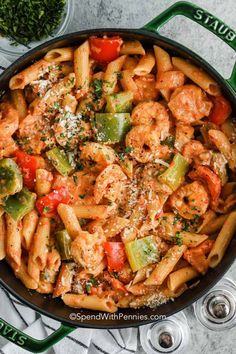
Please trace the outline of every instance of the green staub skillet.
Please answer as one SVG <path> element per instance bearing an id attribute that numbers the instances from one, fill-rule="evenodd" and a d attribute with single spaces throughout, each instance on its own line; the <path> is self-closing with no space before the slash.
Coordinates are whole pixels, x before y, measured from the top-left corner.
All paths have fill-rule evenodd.
<path id="1" fill-rule="evenodd" d="M 33 352 L 43 352 L 78 327 L 101 328 L 122 328 L 143 325 L 156 320 L 158 315 L 169 316 L 187 307 L 199 298 L 206 292 L 219 280 L 232 264 L 236 256 L 236 238 L 233 238 L 225 256 L 220 264 L 205 275 L 194 289 L 190 289 L 174 301 L 163 305 L 155 309 L 144 308 L 140 309 L 120 309 L 118 313 L 112 316 L 102 313 L 86 310 L 75 310 L 68 307 L 59 299 L 52 299 L 41 294 L 28 291 L 15 276 L 5 261 L 0 262 L 0 284 L 21 301 L 38 312 L 57 320 L 62 323 L 60 328 L 44 340 L 37 340 L 22 332 L 1 319 L 0 324 L 0 334 L 20 347 Z M 225 96 L 236 110 L 236 63 L 230 78 L 226 80 L 204 60 L 189 49 L 175 42 L 160 35 L 159 31 L 166 22 L 178 15 L 185 16 L 212 32 L 236 51 L 236 32 L 221 21 L 206 11 L 188 2 L 177 2 L 142 28 L 138 29 L 97 29 L 72 33 L 49 41 L 30 51 L 15 62 L 0 76 L 0 93 L 7 89 L 9 80 L 13 75 L 45 55 L 47 51 L 55 48 L 80 44 L 91 35 L 118 35 L 123 38 L 140 40 L 147 45 L 159 45 L 166 49 L 172 54 L 187 58 L 210 74 L 220 85 Z M 80 315 L 86 315 L 86 319 L 82 320 Z"/>

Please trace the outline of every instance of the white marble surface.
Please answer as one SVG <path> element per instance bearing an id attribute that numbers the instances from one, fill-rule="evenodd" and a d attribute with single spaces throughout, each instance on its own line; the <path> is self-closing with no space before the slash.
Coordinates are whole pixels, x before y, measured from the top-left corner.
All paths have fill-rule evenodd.
<path id="1" fill-rule="evenodd" d="M 85 29 L 114 27 L 121 28 L 140 28 L 169 6 L 176 2 L 175 0 L 73 0 L 77 3 L 74 18 L 67 31 L 73 31 Z M 191 21 L 182 17 L 178 17 L 165 26 L 161 32 L 164 35 L 182 43 L 196 52 L 209 62 L 226 78 L 230 75 L 235 58 L 235 53 L 215 36 Z M 236 328 L 221 332 L 213 332 L 206 329 L 196 322 L 193 313 L 193 308 L 191 307 L 185 311 L 191 331 L 191 339 L 187 353 L 196 354 L 232 354 L 236 353 Z M 192 2 L 206 9 L 227 23 L 231 27 L 236 28 L 236 0 L 194 0 Z M 236 280 L 236 264 L 231 269 L 228 274 Z M 144 353 L 140 347 L 139 354 Z"/>

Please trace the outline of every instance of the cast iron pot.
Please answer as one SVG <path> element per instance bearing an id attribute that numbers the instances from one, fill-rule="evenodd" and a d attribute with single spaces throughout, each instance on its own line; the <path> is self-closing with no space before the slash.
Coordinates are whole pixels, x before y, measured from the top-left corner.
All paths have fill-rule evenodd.
<path id="1" fill-rule="evenodd" d="M 98 319 L 94 317 L 89 319 L 89 315 L 102 315 L 99 312 L 69 308 L 59 299 L 54 299 L 26 289 L 22 283 L 16 278 L 8 265 L 5 261 L 1 261 L 0 268 L 0 284 L 19 300 L 38 312 L 61 322 L 60 328 L 44 340 L 36 340 L 0 319 L 0 334 L 4 337 L 21 347 L 35 353 L 44 351 L 78 327 L 85 327 L 101 329 L 116 328 L 122 328 L 143 325 L 157 320 L 159 315 L 169 316 L 184 309 L 206 293 L 220 279 L 233 263 L 236 253 L 236 240 L 234 236 L 222 261 L 215 269 L 211 269 L 201 280 L 197 286 L 187 291 L 173 302 L 162 305 L 155 309 L 144 308 L 140 309 L 120 309 L 116 316 L 109 316 Z M 159 45 L 168 50 L 171 54 L 191 59 L 196 64 L 210 74 L 219 84 L 222 88 L 223 94 L 229 99 L 236 111 L 236 63 L 230 79 L 226 80 L 198 55 L 178 43 L 159 35 L 159 29 L 169 20 L 178 15 L 183 15 L 205 27 L 219 37 L 236 51 L 236 33 L 221 21 L 202 9 L 188 2 L 178 2 L 169 8 L 141 29 L 99 29 L 76 32 L 57 38 L 45 43 L 30 51 L 15 62 L 0 76 L 0 89 L 2 93 L 7 89 L 9 80 L 12 76 L 43 56 L 53 48 L 78 45 L 92 35 L 118 35 L 124 38 L 141 40 L 148 45 Z M 81 315 L 87 315 L 87 319 L 81 320 Z"/>

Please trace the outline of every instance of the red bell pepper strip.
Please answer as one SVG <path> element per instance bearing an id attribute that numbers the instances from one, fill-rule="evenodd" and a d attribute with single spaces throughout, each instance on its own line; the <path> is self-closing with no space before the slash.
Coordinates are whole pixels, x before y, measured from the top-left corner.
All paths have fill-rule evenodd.
<path id="1" fill-rule="evenodd" d="M 62 187 L 52 191 L 52 192 L 40 198 L 36 201 L 36 207 L 38 211 L 41 215 L 48 216 L 52 216 L 56 214 L 57 210 L 57 208 L 60 203 L 67 204 L 71 201 L 68 190 L 64 187 Z"/>
<path id="2" fill-rule="evenodd" d="M 199 165 L 196 170 L 189 173 L 189 177 L 194 180 L 198 179 L 202 180 L 206 183 L 209 190 L 209 192 L 211 196 L 211 203 L 214 207 L 218 204 L 219 198 L 221 191 L 221 181 L 219 177 L 209 168 L 205 166 Z"/>
<path id="3" fill-rule="evenodd" d="M 107 257 L 108 266 L 108 270 L 111 271 L 119 271 L 124 268 L 125 263 L 126 259 L 126 255 L 124 246 L 123 242 L 105 242 L 104 245 L 105 253 Z"/>
<path id="4" fill-rule="evenodd" d="M 226 100 L 223 96 L 219 96 L 217 97 L 212 97 L 213 106 L 210 113 L 209 118 L 209 120 L 217 125 L 219 125 L 223 124 L 225 120 L 229 117 L 232 111 L 232 109 L 230 104 L 228 100 Z"/>
<path id="5" fill-rule="evenodd" d="M 38 167 L 38 161 L 36 157 L 32 155 L 30 155 L 21 150 L 18 150 L 15 152 L 16 162 L 20 168 L 23 176 L 23 182 L 26 187 L 31 190 L 34 188 L 36 175 L 36 171 Z"/>
<path id="6" fill-rule="evenodd" d="M 101 38 L 100 38 L 93 36 L 94 37 L 90 37 L 89 41 L 90 47 L 90 56 L 95 60 L 99 62 L 104 62 L 102 63 L 110 62 L 118 58 L 120 51 L 121 46 L 123 42 L 121 38 L 117 36 L 106 38 L 107 37 Z"/>

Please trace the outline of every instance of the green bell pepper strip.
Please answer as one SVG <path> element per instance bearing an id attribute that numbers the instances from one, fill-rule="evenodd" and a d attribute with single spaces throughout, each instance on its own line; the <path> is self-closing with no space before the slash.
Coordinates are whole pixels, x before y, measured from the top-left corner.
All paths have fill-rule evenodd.
<path id="1" fill-rule="evenodd" d="M 32 210 L 34 209 L 35 202 L 36 198 L 36 194 L 32 193 L 28 189 L 24 188 L 19 192 L 17 193 L 13 196 L 8 197 L 5 201 L 5 205 L 4 203 L 3 208 L 9 215 L 11 215 L 13 219 L 17 221 L 21 220 L 24 216 Z"/>
<path id="2" fill-rule="evenodd" d="M 150 264 L 155 263 L 159 261 L 160 256 L 154 236 L 148 236 L 125 243 L 125 249 L 128 260 L 131 268 L 133 272 L 135 272 L 144 267 Z"/>
<path id="3" fill-rule="evenodd" d="M 13 159 L 9 158 L 5 158 L 1 160 L 0 161 L 0 197 L 5 197 L 11 195 L 13 195 L 21 190 L 23 186 L 23 180 L 22 175 L 18 166 Z"/>
<path id="4" fill-rule="evenodd" d="M 68 260 L 72 258 L 71 253 L 71 238 L 66 230 L 62 230 L 55 233 L 56 241 L 56 245 L 59 253 L 60 253 L 62 260 Z"/>
<path id="5" fill-rule="evenodd" d="M 73 168 L 70 164 L 68 159 L 64 151 L 59 149 L 59 148 L 56 147 L 46 152 L 46 155 L 47 157 L 51 162 L 55 168 L 61 175 L 66 176 L 71 172 L 72 172 Z"/>
<path id="6" fill-rule="evenodd" d="M 95 123 L 96 137 L 98 142 L 115 143 L 121 142 L 130 128 L 131 125 L 130 120 L 130 113 L 97 113 L 95 116 Z"/>
<path id="7" fill-rule="evenodd" d="M 170 165 L 167 170 L 158 177 L 159 181 L 165 184 L 166 184 L 174 191 L 182 184 L 185 174 L 187 173 L 189 164 L 186 160 L 181 154 L 177 153 L 174 157 Z"/>
<path id="8" fill-rule="evenodd" d="M 121 92 L 107 96 L 106 97 L 107 104 L 106 105 L 106 112 L 111 113 L 116 113 L 131 112 L 132 109 L 133 93 L 129 91 L 123 91 L 125 92 Z"/>

